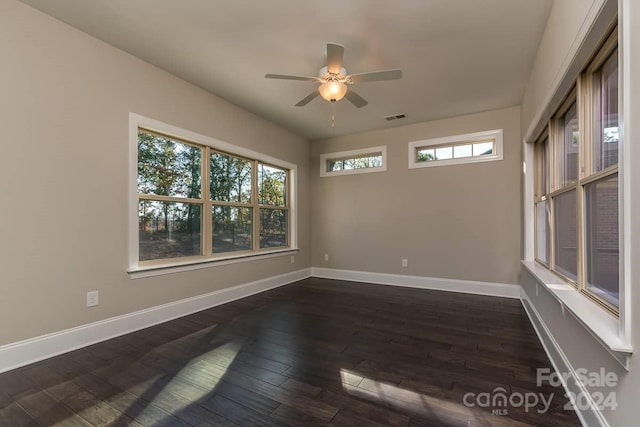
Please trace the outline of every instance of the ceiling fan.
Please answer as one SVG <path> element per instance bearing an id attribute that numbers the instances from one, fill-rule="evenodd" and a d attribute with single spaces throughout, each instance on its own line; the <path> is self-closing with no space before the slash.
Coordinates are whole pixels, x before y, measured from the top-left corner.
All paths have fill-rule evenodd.
<path id="1" fill-rule="evenodd" d="M 320 83 L 317 89 L 301 100 L 295 106 L 300 107 L 307 104 L 318 96 L 320 96 L 326 100 L 332 102 L 336 102 L 344 98 L 348 100 L 355 106 L 359 108 L 363 107 L 369 103 L 348 86 L 358 83 L 400 79 L 403 72 L 399 69 L 394 69 L 360 73 L 348 75 L 345 68 L 342 67 L 344 51 L 344 47 L 338 44 L 328 43 L 326 47 L 326 66 L 320 69 L 319 73 L 319 77 L 273 74 L 266 74 L 265 78 L 305 81 Z"/>

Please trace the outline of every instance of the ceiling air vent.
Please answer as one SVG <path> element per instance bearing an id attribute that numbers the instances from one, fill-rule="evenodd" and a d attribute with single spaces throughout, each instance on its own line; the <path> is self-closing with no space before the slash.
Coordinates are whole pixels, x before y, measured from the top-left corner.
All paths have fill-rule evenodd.
<path id="1" fill-rule="evenodd" d="M 385 117 L 385 120 L 390 121 L 395 120 L 407 118 L 405 113 L 400 113 L 402 114 L 398 114 Z"/>

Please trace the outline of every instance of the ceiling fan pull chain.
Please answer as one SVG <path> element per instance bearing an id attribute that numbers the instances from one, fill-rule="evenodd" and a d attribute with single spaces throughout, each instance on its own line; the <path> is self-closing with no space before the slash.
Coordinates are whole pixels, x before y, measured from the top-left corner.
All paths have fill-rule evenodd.
<path id="1" fill-rule="evenodd" d="M 333 100 L 335 101 L 331 101 L 332 118 L 331 119 L 331 127 L 334 128 L 335 126 L 335 102 L 337 101 Z"/>

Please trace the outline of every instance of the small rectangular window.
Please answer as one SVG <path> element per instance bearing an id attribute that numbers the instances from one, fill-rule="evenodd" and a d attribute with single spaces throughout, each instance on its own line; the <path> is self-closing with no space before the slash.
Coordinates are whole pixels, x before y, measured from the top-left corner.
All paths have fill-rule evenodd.
<path id="1" fill-rule="evenodd" d="M 483 132 L 419 141 L 409 142 L 409 168 L 416 168 L 478 162 L 502 159 L 502 129 L 491 131 Z"/>
<path id="2" fill-rule="evenodd" d="M 373 172 L 380 172 L 386 170 L 386 146 L 377 147 L 324 154 L 320 155 L 320 176 L 323 177 L 337 175 L 343 175 Z"/>

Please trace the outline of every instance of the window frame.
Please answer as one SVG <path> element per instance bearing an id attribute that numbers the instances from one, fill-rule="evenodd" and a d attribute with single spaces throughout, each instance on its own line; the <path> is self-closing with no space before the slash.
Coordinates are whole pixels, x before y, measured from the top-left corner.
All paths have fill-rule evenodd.
<path id="1" fill-rule="evenodd" d="M 587 222 L 586 189 L 588 185 L 616 175 L 621 179 L 619 168 L 621 160 L 621 140 L 619 141 L 618 162 L 598 172 L 593 162 L 594 136 L 599 124 L 595 119 L 596 107 L 594 97 L 595 80 L 594 76 L 618 48 L 618 27 L 614 25 L 576 79 L 576 83 L 549 121 L 548 126 L 535 141 L 535 145 L 548 135 L 548 146 L 549 160 L 547 181 L 551 184 L 547 194 L 540 194 L 538 178 L 534 176 L 533 212 L 534 250 L 533 258 L 537 263 L 561 277 L 563 281 L 571 286 L 581 295 L 595 302 L 597 306 L 618 318 L 622 304 L 622 276 L 619 281 L 619 299 L 617 307 L 595 292 L 588 288 L 588 256 L 587 243 L 588 237 Z M 556 268 L 555 232 L 557 228 L 554 214 L 557 197 L 572 191 L 576 191 L 577 263 L 577 277 L 574 281 Z M 563 184 L 562 170 L 559 161 L 563 147 L 563 133 L 562 118 L 576 104 L 579 136 L 578 146 L 577 179 Z M 544 198 L 548 199 L 550 204 L 550 245 L 549 264 L 545 263 L 537 257 L 537 204 Z M 534 169 L 537 174 L 540 169 L 539 158 L 534 145 Z M 618 229 L 622 231 L 621 217 L 619 208 L 618 215 Z M 618 196 L 620 201 L 620 181 L 618 181 Z M 619 233 L 619 249 L 623 238 Z M 617 89 L 620 95 L 621 89 L 620 83 Z M 619 266 L 622 260 L 619 256 Z"/>
<path id="2" fill-rule="evenodd" d="M 433 167 L 483 162 L 503 160 L 503 129 L 492 130 L 428 139 L 408 142 L 408 159 L 409 169 L 414 169 L 428 167 Z M 493 140 L 495 153 L 490 155 L 485 155 L 426 161 L 418 161 L 417 157 L 418 153 L 421 149 L 451 147 L 482 142 L 488 142 L 488 140 Z"/>
<path id="3" fill-rule="evenodd" d="M 282 255 L 298 251 L 297 240 L 297 213 L 296 194 L 297 165 L 242 147 L 130 112 L 129 119 L 129 252 L 129 263 L 128 272 L 132 278 L 203 268 L 207 266 L 240 262 L 258 258 Z M 152 195 L 142 195 L 138 193 L 138 133 L 139 129 L 202 149 L 201 184 L 201 198 L 195 202 L 201 204 L 201 255 L 170 258 L 145 261 L 139 261 L 138 206 L 139 199 L 157 199 Z M 213 253 L 212 230 L 212 210 L 217 201 L 211 199 L 209 182 L 210 178 L 210 155 L 214 152 L 252 161 L 252 185 L 251 206 L 257 213 L 262 206 L 258 202 L 257 165 L 261 163 L 287 171 L 287 202 L 285 207 L 279 207 L 288 211 L 287 246 L 268 248 L 259 248 L 259 235 L 260 225 L 253 213 L 253 241 L 251 250 Z M 193 199 L 157 196 L 158 200 L 172 199 L 171 202 L 191 202 Z M 226 206 L 245 205 L 244 203 L 222 202 Z"/>
<path id="4" fill-rule="evenodd" d="M 320 157 L 320 177 L 325 177 L 345 175 L 350 175 L 366 173 L 383 172 L 387 170 L 387 147 L 386 146 L 369 147 L 367 148 L 321 154 Z M 378 167 L 372 167 L 332 171 L 328 171 L 327 165 L 331 161 L 356 159 L 373 156 L 371 155 L 380 155 L 382 158 L 382 164 Z"/>

